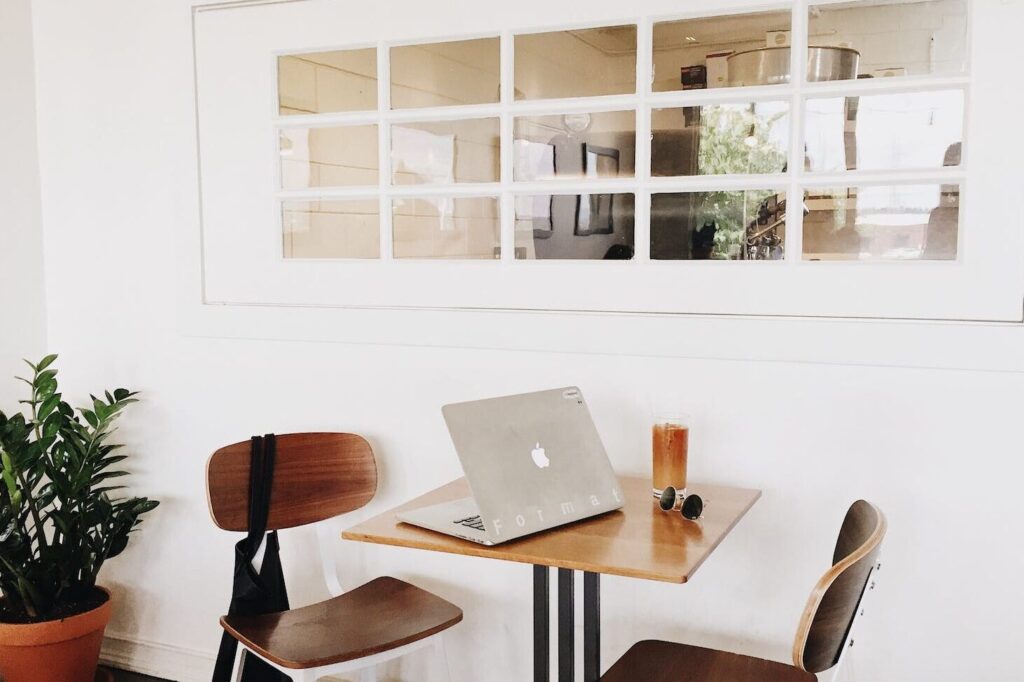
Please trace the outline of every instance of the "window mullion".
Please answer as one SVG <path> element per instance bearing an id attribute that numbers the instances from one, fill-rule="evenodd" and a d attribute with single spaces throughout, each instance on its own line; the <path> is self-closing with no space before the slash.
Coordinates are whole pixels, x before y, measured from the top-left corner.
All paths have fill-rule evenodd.
<path id="1" fill-rule="evenodd" d="M 501 195 L 500 200 L 501 219 L 500 224 L 500 257 L 502 261 L 515 261 L 515 200 L 510 190 L 513 180 L 514 158 L 514 142 L 513 117 L 510 111 L 510 106 L 514 101 L 514 39 L 512 31 L 504 31 L 500 37 L 500 137 L 499 146 Z"/>
<path id="2" fill-rule="evenodd" d="M 646 17 L 637 24 L 637 46 L 636 73 L 638 100 L 636 111 L 635 158 L 636 191 L 634 202 L 634 261 L 645 262 L 650 260 L 650 194 L 648 184 L 651 173 L 651 111 L 647 100 L 652 86 L 653 76 L 652 21 Z"/>
<path id="3" fill-rule="evenodd" d="M 791 50 L 790 82 L 794 87 L 790 99 L 790 144 L 788 168 L 789 182 L 787 189 L 787 204 L 784 247 L 786 261 L 790 263 L 800 262 L 802 257 L 803 217 L 803 189 L 801 181 L 804 170 L 805 145 L 804 138 L 804 99 L 803 92 L 806 82 L 809 38 L 808 33 L 808 15 L 809 9 L 807 0 L 797 0 L 794 5 L 791 23 Z"/>
<path id="4" fill-rule="evenodd" d="M 391 177 L 391 137 L 390 122 L 385 114 L 390 111 L 391 103 L 390 70 L 390 50 L 387 43 L 382 41 L 378 45 L 377 71 L 378 103 L 378 157 L 379 171 L 378 185 L 380 193 L 379 200 L 380 254 L 381 260 L 391 260 L 393 256 L 393 213 L 390 193 Z"/>

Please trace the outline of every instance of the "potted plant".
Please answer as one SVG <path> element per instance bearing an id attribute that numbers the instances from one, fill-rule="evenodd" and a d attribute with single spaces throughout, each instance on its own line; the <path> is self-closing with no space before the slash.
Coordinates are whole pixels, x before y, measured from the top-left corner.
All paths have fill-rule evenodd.
<path id="1" fill-rule="evenodd" d="M 21 379 L 32 389 L 23 411 L 9 415 L 0 412 L 0 614 L 0 677 L 7 682 L 42 681 L 93 682 L 103 633 L 111 612 L 110 593 L 95 583 L 103 562 L 123 552 L 142 515 L 159 503 L 145 498 L 116 498 L 115 478 L 126 474 L 114 466 L 125 458 L 110 441 L 116 419 L 134 399 L 134 393 L 121 388 L 92 399 L 90 408 L 72 408 L 58 391 L 57 371 L 51 367 L 57 356 L 51 354 L 32 366 L 32 379 Z"/>

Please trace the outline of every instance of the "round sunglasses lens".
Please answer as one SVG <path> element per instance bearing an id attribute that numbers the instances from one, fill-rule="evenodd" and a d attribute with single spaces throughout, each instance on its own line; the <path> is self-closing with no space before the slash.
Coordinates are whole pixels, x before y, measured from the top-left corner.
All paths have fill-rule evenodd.
<path id="1" fill-rule="evenodd" d="M 674 506 L 676 498 L 676 491 L 674 487 L 668 486 L 663 491 L 659 500 L 659 506 L 664 511 L 670 511 Z"/>
<path id="2" fill-rule="evenodd" d="M 689 520 L 696 520 L 700 518 L 703 512 L 704 505 L 703 501 L 699 496 L 694 494 L 686 497 L 682 504 L 681 513 L 683 517 Z"/>

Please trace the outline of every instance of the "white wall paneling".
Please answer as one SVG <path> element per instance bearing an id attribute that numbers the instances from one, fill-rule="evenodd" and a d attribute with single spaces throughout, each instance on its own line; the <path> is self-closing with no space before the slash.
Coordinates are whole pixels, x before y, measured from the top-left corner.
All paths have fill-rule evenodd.
<path id="1" fill-rule="evenodd" d="M 22 362 L 23 358 L 38 360 L 45 351 L 46 319 L 43 268 L 43 244 L 39 184 L 39 169 L 36 139 L 34 63 L 30 1 L 26 0 L 11 0 L 0 4 L 0 94 L 0 209 L 0 315 L 0 396 L 3 410 L 8 412 L 15 399 L 24 398 L 23 386 L 11 377 L 27 369 Z"/>

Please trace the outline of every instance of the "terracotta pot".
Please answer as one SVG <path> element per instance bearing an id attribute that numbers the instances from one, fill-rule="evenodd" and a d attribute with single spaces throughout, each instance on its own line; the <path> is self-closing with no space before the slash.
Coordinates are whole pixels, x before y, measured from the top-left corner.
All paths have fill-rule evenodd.
<path id="1" fill-rule="evenodd" d="M 5 682 L 39 682 L 43 680 L 58 682 L 94 682 L 103 634 L 111 614 L 111 601 L 109 591 L 99 587 L 109 597 L 103 604 L 90 611 L 63 619 L 29 624 L 0 623 L 0 677 Z"/>

